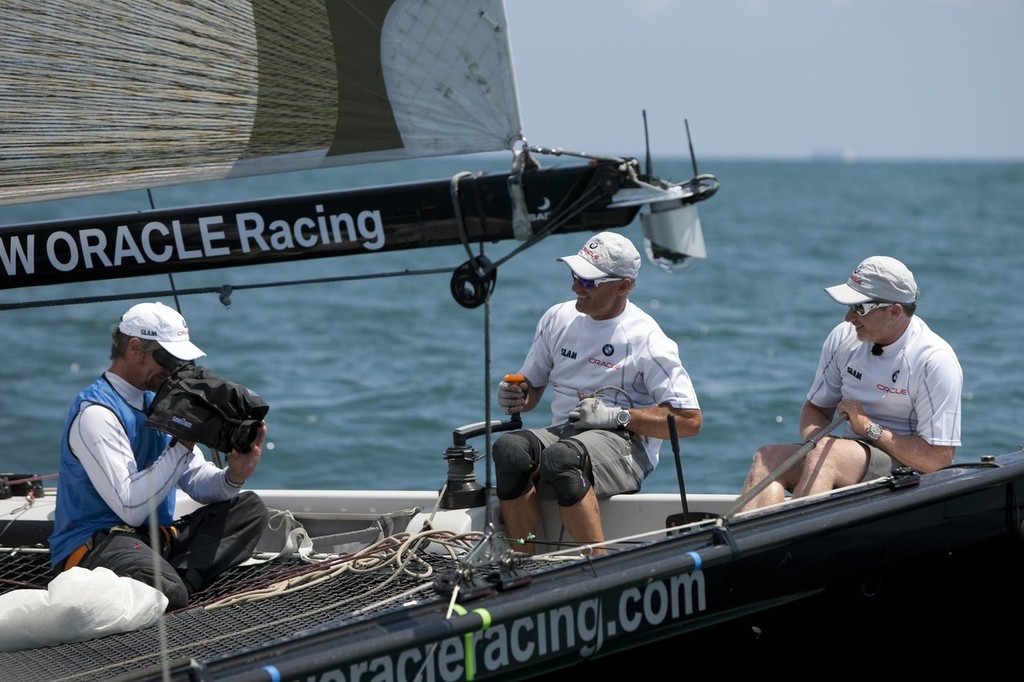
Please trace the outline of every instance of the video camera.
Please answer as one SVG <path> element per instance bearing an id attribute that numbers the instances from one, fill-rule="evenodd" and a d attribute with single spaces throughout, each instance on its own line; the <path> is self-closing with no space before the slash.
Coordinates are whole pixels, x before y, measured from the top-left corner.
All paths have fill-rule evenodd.
<path id="1" fill-rule="evenodd" d="M 242 385 L 222 378 L 206 368 L 187 362 L 178 365 L 158 390 L 150 407 L 145 425 L 183 440 L 203 444 L 219 452 L 227 453 L 234 449 L 248 454 L 270 406 L 259 395 Z"/>

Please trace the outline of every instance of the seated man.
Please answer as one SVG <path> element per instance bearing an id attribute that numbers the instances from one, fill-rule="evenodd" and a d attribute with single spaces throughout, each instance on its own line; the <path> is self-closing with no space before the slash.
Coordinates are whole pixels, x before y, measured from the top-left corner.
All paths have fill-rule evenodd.
<path id="1" fill-rule="evenodd" d="M 106 567 L 116 574 L 136 579 L 158 588 L 168 597 L 168 611 L 188 606 L 189 597 L 222 572 L 250 558 L 267 522 L 267 509 L 257 494 L 240 489 L 258 465 L 267 425 L 261 424 L 248 453 L 232 450 L 223 470 L 206 460 L 193 443 L 172 440 L 170 436 L 145 426 L 147 411 L 155 392 L 177 365 L 206 355 L 191 342 L 185 320 L 176 310 L 158 303 L 141 303 L 127 310 L 112 333 L 110 368 L 72 401 L 62 439 L 54 530 L 49 539 L 52 569 L 58 573 L 77 565 L 84 568 Z M 205 506 L 175 522 L 173 517 L 177 487 Z M 160 555 L 154 567 L 149 524 L 153 514 L 158 526 L 154 548 Z"/>
<path id="2" fill-rule="evenodd" d="M 847 418 L 846 437 L 823 437 L 800 459 L 757 494 L 743 507 L 750 509 L 784 501 L 786 490 L 796 498 L 888 475 L 895 468 L 907 466 L 925 473 L 950 465 L 960 440 L 962 371 L 953 348 L 914 314 L 919 291 L 913 275 L 902 262 L 887 256 L 873 256 L 860 263 L 846 282 L 825 289 L 836 302 L 848 307 L 844 321 L 838 324 L 825 339 L 816 373 L 800 415 L 800 434 L 805 443 L 832 422 L 837 413 Z M 800 443 L 763 445 L 756 453 L 742 491 L 745 495 L 800 449 Z"/>
<path id="3" fill-rule="evenodd" d="M 560 258 L 571 269 L 573 299 L 550 307 L 538 322 L 536 334 L 521 371 L 522 381 L 501 381 L 498 402 L 506 413 L 515 414 L 535 408 L 549 382 L 555 391 L 551 403 L 551 427 L 513 431 L 503 434 L 493 446 L 497 493 L 506 529 L 530 553 L 535 547 L 530 541 L 540 517 L 535 485 L 539 478 L 550 484 L 557 498 L 562 523 L 577 543 L 603 543 L 604 537 L 597 499 L 637 491 L 658 463 L 661 441 L 669 436 L 668 415 L 675 415 L 678 436 L 696 436 L 701 426 L 701 413 L 693 385 L 679 358 L 677 344 L 665 334 L 653 318 L 628 300 L 640 268 L 640 255 L 630 241 L 617 233 L 604 232 L 588 238 L 578 253 Z"/>

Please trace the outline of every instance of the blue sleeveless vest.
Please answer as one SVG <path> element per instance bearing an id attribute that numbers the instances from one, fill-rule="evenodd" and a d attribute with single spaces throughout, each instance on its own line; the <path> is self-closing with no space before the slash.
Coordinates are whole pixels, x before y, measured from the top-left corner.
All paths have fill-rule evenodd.
<path id="1" fill-rule="evenodd" d="M 80 461 L 70 450 L 68 435 L 72 421 L 78 415 L 82 402 L 89 402 L 107 407 L 118 417 L 130 441 L 137 466 L 140 471 L 150 466 L 168 446 L 170 436 L 144 426 L 148 415 L 128 404 L 106 379 L 103 375 L 80 393 L 73 402 L 69 410 L 62 439 L 54 530 L 49 539 L 52 567 L 60 565 L 70 553 L 80 546 L 98 530 L 105 529 L 124 523 L 108 506 L 94 487 Z M 173 519 L 175 495 L 173 491 L 157 505 L 159 525 L 169 525 Z M 146 405 L 152 400 L 153 392 L 146 392 Z"/>

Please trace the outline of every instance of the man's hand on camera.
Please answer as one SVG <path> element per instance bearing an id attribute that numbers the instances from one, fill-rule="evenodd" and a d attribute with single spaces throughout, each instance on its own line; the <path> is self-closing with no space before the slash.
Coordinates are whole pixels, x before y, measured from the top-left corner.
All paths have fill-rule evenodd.
<path id="1" fill-rule="evenodd" d="M 244 453 L 237 449 L 233 449 L 228 455 L 228 461 L 225 470 L 231 486 L 238 487 L 240 482 L 244 482 L 251 477 L 259 462 L 262 448 L 267 434 L 266 422 L 261 422 L 255 438 L 251 444 L 249 451 Z"/>

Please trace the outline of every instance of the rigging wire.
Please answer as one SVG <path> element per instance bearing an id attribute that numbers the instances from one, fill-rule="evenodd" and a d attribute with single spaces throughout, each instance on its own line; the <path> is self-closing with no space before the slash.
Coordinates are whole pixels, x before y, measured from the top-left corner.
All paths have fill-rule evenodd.
<path id="1" fill-rule="evenodd" d="M 222 297 L 226 290 L 229 294 L 235 291 L 310 284 L 316 284 L 407 276 L 413 276 L 451 273 L 455 268 L 435 268 L 431 269 L 397 271 L 364 275 L 352 275 L 269 282 L 238 285 L 224 285 L 209 287 L 198 287 L 186 289 L 158 290 L 122 294 L 42 300 L 0 304 L 0 311 L 85 303 L 91 303 L 154 297 L 169 295 L 190 295 L 215 293 Z"/>
<path id="2" fill-rule="evenodd" d="M 159 519 L 158 519 L 156 490 L 148 489 L 147 496 L 149 539 L 151 551 L 151 565 L 153 573 L 153 588 L 164 592 L 161 565 L 162 560 L 156 548 L 161 547 L 159 536 Z M 163 678 L 168 680 L 170 676 L 170 659 L 167 652 L 169 646 L 165 611 L 161 612 L 157 620 L 157 624 L 160 658 L 160 665 Z M 155 210 L 156 206 L 151 188 L 147 186 L 146 193 L 151 210 Z M 168 278 L 172 293 L 176 288 L 172 272 L 167 272 Z M 174 292 L 173 297 L 176 310 L 181 313 L 181 305 L 178 296 Z M 153 487 L 149 484 L 147 488 Z"/>

